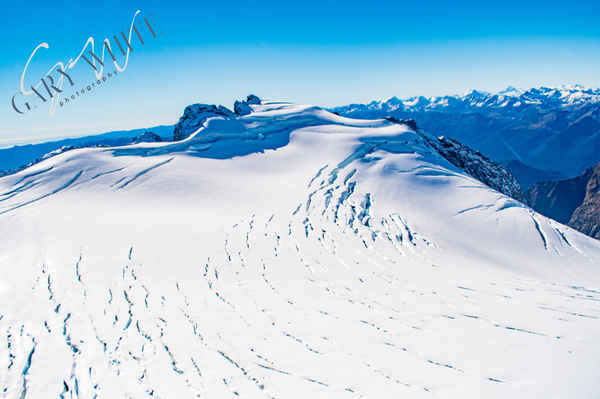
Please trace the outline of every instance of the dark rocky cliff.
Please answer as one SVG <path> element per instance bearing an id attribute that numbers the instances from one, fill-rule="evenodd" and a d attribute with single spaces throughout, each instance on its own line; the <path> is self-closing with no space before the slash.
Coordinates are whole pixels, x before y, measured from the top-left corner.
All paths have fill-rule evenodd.
<path id="1" fill-rule="evenodd" d="M 587 170 L 580 176 L 570 179 L 537 183 L 525 193 L 525 200 L 535 210 L 562 223 L 566 224 L 586 234 L 596 238 L 600 238 L 600 164 Z"/>

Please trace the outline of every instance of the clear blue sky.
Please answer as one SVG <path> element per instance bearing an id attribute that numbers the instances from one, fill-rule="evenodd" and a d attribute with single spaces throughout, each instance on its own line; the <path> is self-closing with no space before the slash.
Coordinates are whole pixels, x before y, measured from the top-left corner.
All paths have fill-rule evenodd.
<path id="1" fill-rule="evenodd" d="M 600 87 L 600 1 L 427 1 L 354 1 L 304 0 L 300 2 L 246 1 L 107 1 L 92 3 L 77 1 L 34 1 L 4 3 L 1 17 L 0 88 L 4 106 L 0 106 L 0 145 L 15 140 L 22 141 L 175 123 L 187 104 L 196 102 L 219 103 L 231 107 L 234 100 L 252 92 L 264 97 L 328 106 L 400 96 L 450 94 L 461 93 L 470 89 L 497 90 L 510 85 L 521 87 L 578 83 Z M 49 116 L 47 105 L 20 116 L 11 109 L 11 98 L 19 89 L 20 75 L 30 54 L 37 45 L 47 41 L 49 48 L 40 50 L 31 63 L 26 85 L 34 82 L 57 61 L 77 56 L 90 35 L 97 41 L 127 30 L 136 9 L 143 11 L 138 18 L 152 14 L 151 21 L 160 34 L 153 40 L 146 29 L 141 32 L 147 43 L 141 47 L 134 38 L 134 47 L 127 70 L 92 93 Z M 78 83 L 94 79 L 89 67 L 82 59 L 74 70 Z"/>

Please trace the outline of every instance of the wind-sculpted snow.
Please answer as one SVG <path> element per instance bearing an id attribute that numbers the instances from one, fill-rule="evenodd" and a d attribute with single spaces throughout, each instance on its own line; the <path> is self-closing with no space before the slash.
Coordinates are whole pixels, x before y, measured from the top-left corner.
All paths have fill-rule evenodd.
<path id="1" fill-rule="evenodd" d="M 594 397 L 598 391 L 597 369 L 600 350 L 595 341 L 600 331 L 600 243 L 540 215 L 471 178 L 450 164 L 408 127 L 383 120 L 353 121 L 310 107 L 269 103 L 252 105 L 253 113 L 233 121 L 213 119 L 196 133 L 179 143 L 144 143 L 120 149 L 82 149 L 64 153 L 17 174 L 0 179 L 0 268 L 0 398 L 73 398 L 158 397 L 258 398 L 517 397 Z M 206 150 L 197 151 L 203 139 Z"/>
<path id="2" fill-rule="evenodd" d="M 214 117 L 208 118 L 203 125 L 186 140 L 166 145 L 147 147 L 132 146 L 113 150 L 113 154 L 117 156 L 126 155 L 151 156 L 183 152 L 189 155 L 210 158 L 225 159 L 279 148 L 288 144 L 291 132 L 297 129 L 327 124 L 331 125 L 336 124 L 353 125 L 353 121 L 343 118 L 337 118 L 333 115 L 316 107 L 287 106 L 285 114 L 276 111 L 280 104 L 275 103 L 270 105 L 275 108 L 274 114 L 267 116 L 254 114 L 237 119 Z M 354 126 L 369 126 L 363 122 L 354 120 Z M 378 125 L 384 123 L 380 121 Z"/>

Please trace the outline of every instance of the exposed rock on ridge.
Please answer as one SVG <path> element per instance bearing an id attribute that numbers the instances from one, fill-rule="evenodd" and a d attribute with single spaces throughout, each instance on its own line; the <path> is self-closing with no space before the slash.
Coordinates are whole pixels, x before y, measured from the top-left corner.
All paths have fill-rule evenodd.
<path id="1" fill-rule="evenodd" d="M 186 107 L 183 114 L 174 128 L 174 133 L 173 137 L 174 141 L 179 141 L 188 137 L 200 128 L 208 118 L 217 116 L 227 119 L 232 119 L 249 114 L 253 111 L 250 105 L 262 104 L 260 99 L 257 95 L 250 94 L 245 101 L 235 101 L 234 106 L 234 112 L 222 105 L 197 104 L 193 104 Z"/>
<path id="2" fill-rule="evenodd" d="M 428 143 L 442 155 L 447 160 L 455 166 L 463 170 L 470 175 L 492 188 L 506 195 L 518 200 L 522 200 L 522 193 L 520 185 L 514 177 L 508 172 L 504 166 L 489 159 L 479 152 L 455 140 L 443 136 L 436 138 L 429 135 L 423 135 Z"/>
<path id="3" fill-rule="evenodd" d="M 235 118 L 236 116 L 232 111 L 222 105 L 192 104 L 185 108 L 184 113 L 175 126 L 173 140 L 178 141 L 183 140 L 192 134 L 201 127 L 204 122 L 210 117 L 219 116 L 229 119 Z"/>

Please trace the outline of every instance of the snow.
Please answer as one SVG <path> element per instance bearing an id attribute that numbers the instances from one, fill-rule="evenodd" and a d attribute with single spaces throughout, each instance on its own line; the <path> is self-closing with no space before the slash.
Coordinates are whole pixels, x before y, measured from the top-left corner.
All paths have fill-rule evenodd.
<path id="1" fill-rule="evenodd" d="M 523 94 L 523 90 L 516 88 L 512 86 L 508 86 L 507 88 L 497 93 L 504 96 L 515 97 L 517 97 Z"/>
<path id="2" fill-rule="evenodd" d="M 564 86 L 560 88 L 550 88 L 546 87 L 532 88 L 525 91 L 510 86 L 504 90 L 494 93 L 472 90 L 468 91 L 462 95 L 441 96 L 433 97 L 412 97 L 403 100 L 394 97 L 386 101 L 373 101 L 367 104 L 354 104 L 332 108 L 336 112 L 348 115 L 353 113 L 364 117 L 381 110 L 389 112 L 400 109 L 409 112 L 438 111 L 447 113 L 456 112 L 464 112 L 466 107 L 474 107 L 499 111 L 511 104 L 516 108 L 524 104 L 551 110 L 558 107 L 568 110 L 600 102 L 600 89 L 586 88 L 580 85 Z"/>
<path id="3" fill-rule="evenodd" d="M 407 107 L 411 107 L 417 105 L 419 102 L 419 97 L 413 97 L 404 101 L 403 100 L 403 105 Z"/>
<path id="4" fill-rule="evenodd" d="M 479 182 L 451 165 L 406 126 L 383 120 L 353 120 L 310 106 L 268 102 L 251 106 L 253 113 L 237 119 L 209 118 L 199 130 L 179 143 L 145 143 L 112 149 L 94 148 L 67 151 L 0 181 L 0 261 L 4 272 L 0 282 L 0 397 L 189 397 L 315 398 L 438 397 L 595 397 L 600 386 L 597 376 L 600 324 L 600 243 L 544 217 Z"/>

